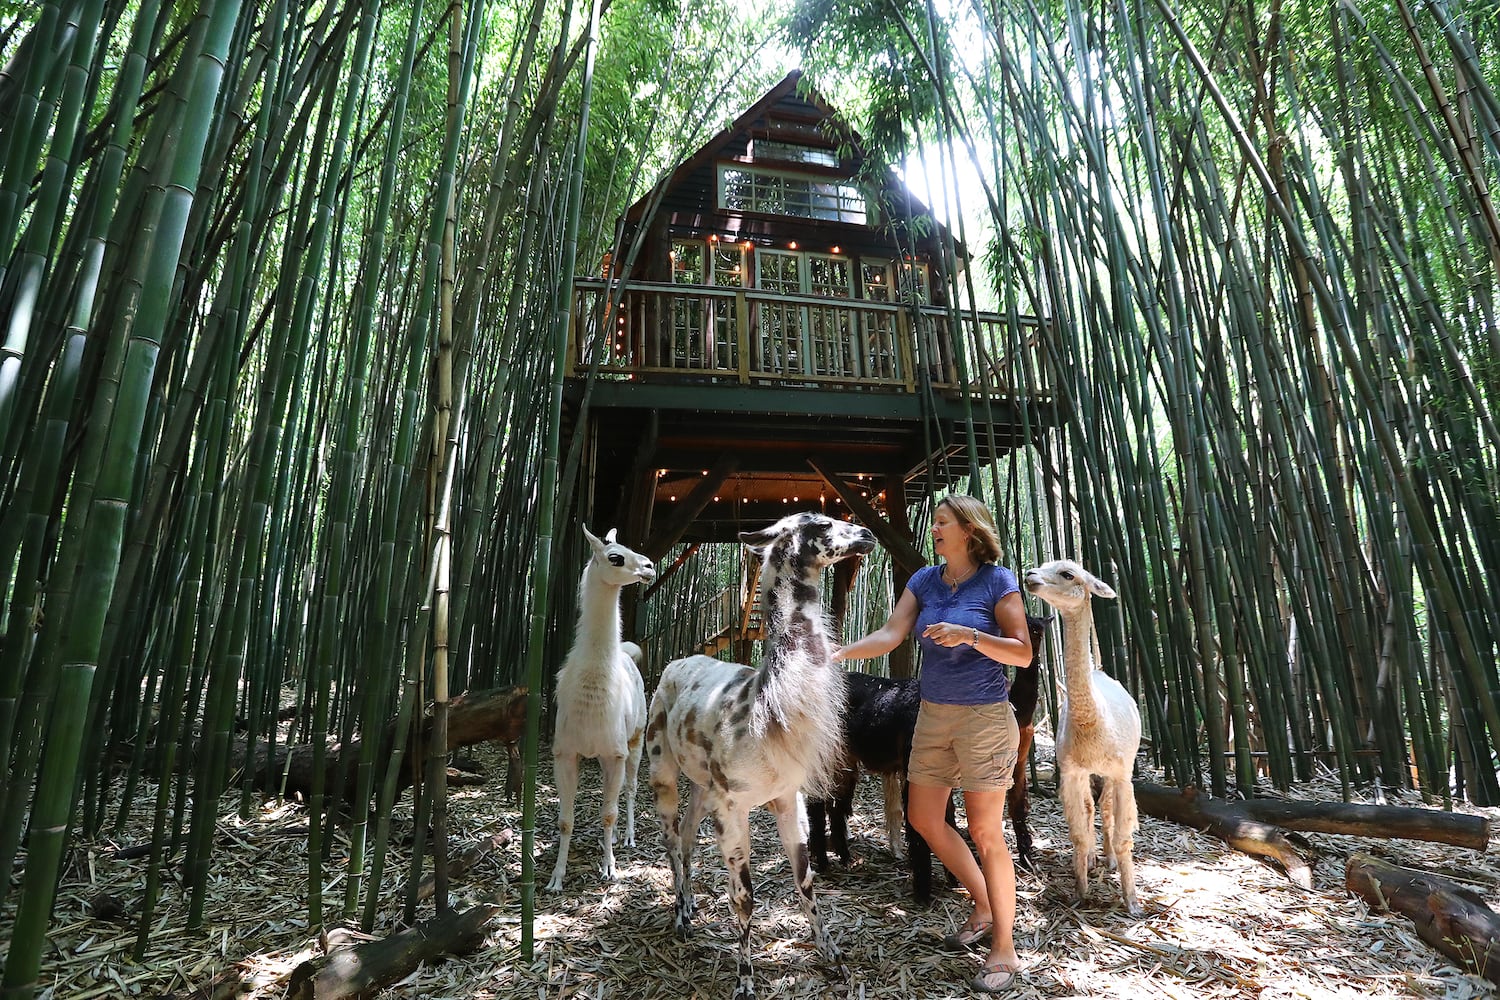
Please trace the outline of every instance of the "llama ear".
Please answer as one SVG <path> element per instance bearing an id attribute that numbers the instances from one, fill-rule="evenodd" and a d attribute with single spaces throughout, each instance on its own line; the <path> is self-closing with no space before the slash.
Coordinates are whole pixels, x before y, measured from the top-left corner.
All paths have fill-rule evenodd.
<path id="1" fill-rule="evenodd" d="M 582 525 L 583 532 L 592 549 L 597 553 L 605 547 L 605 543 L 590 532 L 586 525 Z"/>
<path id="2" fill-rule="evenodd" d="M 604 538 L 605 543 L 615 543 L 617 538 L 617 529 L 611 528 Z"/>
<path id="3" fill-rule="evenodd" d="M 739 533 L 739 540 L 745 545 L 758 553 L 771 543 L 775 536 L 771 529 L 767 528 L 759 531 L 748 531 Z"/>
<path id="4" fill-rule="evenodd" d="M 1094 595 L 1108 599 L 1113 599 L 1117 597 L 1116 592 L 1103 580 L 1091 575 L 1087 584 L 1087 589 Z"/>

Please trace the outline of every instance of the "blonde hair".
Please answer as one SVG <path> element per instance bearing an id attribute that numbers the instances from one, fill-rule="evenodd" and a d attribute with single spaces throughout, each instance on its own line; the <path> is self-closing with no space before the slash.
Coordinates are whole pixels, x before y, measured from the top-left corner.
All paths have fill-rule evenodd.
<path id="1" fill-rule="evenodd" d="M 991 514 L 986 505 L 976 498 L 963 494 L 953 494 L 940 501 L 936 508 L 947 507 L 960 525 L 969 528 L 967 543 L 968 552 L 977 564 L 998 562 L 1001 553 L 998 532 Z"/>

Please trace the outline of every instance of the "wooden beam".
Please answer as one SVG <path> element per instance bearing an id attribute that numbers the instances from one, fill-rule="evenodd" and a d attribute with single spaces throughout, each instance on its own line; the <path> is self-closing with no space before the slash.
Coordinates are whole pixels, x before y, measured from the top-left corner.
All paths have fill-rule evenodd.
<path id="1" fill-rule="evenodd" d="M 889 551 L 894 562 L 909 575 L 927 564 L 927 560 L 915 547 L 911 541 L 888 523 L 864 498 L 857 490 L 851 488 L 816 458 L 808 457 L 808 463 L 828 484 L 865 526 L 869 528 Z"/>
<path id="2" fill-rule="evenodd" d="M 678 507 L 651 535 L 641 551 L 654 560 L 661 560 L 672 545 L 677 542 L 712 499 L 727 478 L 738 468 L 739 457 L 732 453 L 725 452 L 685 498 Z"/>

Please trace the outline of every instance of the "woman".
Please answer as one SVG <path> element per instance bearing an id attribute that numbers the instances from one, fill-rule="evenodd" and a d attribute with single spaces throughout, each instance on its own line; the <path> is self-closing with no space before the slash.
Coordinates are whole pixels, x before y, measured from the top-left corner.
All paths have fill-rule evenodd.
<path id="1" fill-rule="evenodd" d="M 995 563 L 1000 553 L 997 529 L 987 507 L 970 496 L 956 495 L 944 499 L 935 507 L 931 532 L 934 552 L 943 565 L 925 567 L 913 575 L 883 627 L 833 653 L 835 662 L 876 657 L 893 650 L 915 628 L 922 649 L 921 704 L 909 761 L 909 819 L 943 864 L 967 888 L 975 907 L 961 929 L 945 938 L 945 946 L 961 950 L 990 937 L 989 955 L 972 985 L 980 992 L 997 993 L 1010 987 L 1021 966 L 1012 941 L 1016 902 L 1014 866 L 1002 832 L 1005 800 L 1016 762 L 1018 728 L 1007 698 L 1006 664 L 1028 667 L 1032 653 L 1022 598 L 1014 572 Z M 979 852 L 978 862 L 958 832 L 946 824 L 946 807 L 954 787 L 963 789 L 969 833 Z"/>

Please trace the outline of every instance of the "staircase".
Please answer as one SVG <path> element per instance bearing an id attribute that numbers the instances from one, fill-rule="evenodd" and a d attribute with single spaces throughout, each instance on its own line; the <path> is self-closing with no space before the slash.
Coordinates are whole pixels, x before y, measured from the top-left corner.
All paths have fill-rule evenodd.
<path id="1" fill-rule="evenodd" d="M 737 641 L 758 641 L 764 639 L 764 627 L 761 608 L 760 567 L 754 560 L 750 560 L 751 565 L 746 571 L 750 578 L 742 580 L 736 592 L 726 590 L 720 597 L 736 599 L 738 614 L 718 631 L 706 638 L 702 644 L 702 652 L 707 655 L 716 656 Z"/>

